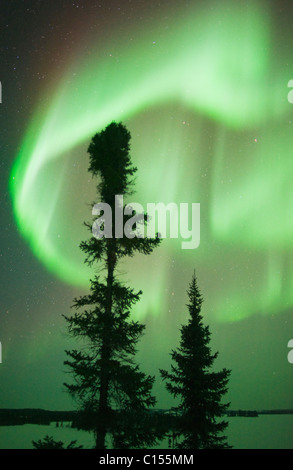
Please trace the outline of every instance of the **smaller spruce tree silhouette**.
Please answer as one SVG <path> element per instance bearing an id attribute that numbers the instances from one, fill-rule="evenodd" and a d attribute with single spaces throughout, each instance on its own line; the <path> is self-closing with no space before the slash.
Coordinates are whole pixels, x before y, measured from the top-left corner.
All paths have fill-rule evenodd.
<path id="1" fill-rule="evenodd" d="M 209 326 L 204 326 L 201 313 L 202 297 L 198 288 L 195 272 L 187 292 L 189 301 L 187 305 L 190 316 L 187 325 L 181 326 L 181 334 L 180 345 L 176 350 L 172 350 L 171 356 L 172 360 L 171 373 L 161 369 L 160 371 L 162 379 L 166 382 L 166 388 L 174 398 L 179 398 L 179 404 L 175 409 L 177 413 L 177 432 L 179 436 L 177 447 L 188 449 L 229 448 L 225 438 L 222 434 L 229 423 L 221 419 L 230 403 L 221 404 L 222 397 L 227 391 L 227 385 L 231 371 L 224 368 L 221 372 L 215 372 L 211 370 L 218 353 L 212 354 L 209 346 L 210 336 Z"/>

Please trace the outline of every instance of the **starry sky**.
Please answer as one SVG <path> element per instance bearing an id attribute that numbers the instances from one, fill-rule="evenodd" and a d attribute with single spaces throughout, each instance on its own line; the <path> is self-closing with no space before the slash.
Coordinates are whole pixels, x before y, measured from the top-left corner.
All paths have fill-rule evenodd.
<path id="1" fill-rule="evenodd" d="M 56 410 L 72 409 L 74 405 L 62 385 L 66 379 L 64 350 L 76 345 L 68 336 L 62 314 L 70 314 L 73 298 L 87 292 L 92 272 L 85 266 L 78 244 L 88 237 L 82 222 L 91 218 L 91 204 L 95 197 L 95 184 L 88 172 L 87 147 L 92 136 L 113 120 L 122 121 L 131 133 L 132 162 L 138 167 L 135 200 L 145 206 L 149 202 L 201 203 L 201 242 L 197 250 L 181 250 L 181 240 L 167 239 L 149 256 L 139 255 L 120 266 L 119 273 L 129 285 L 144 292 L 132 315 L 146 323 L 146 333 L 139 346 L 138 360 L 145 372 L 156 375 L 155 391 L 159 407 L 172 406 L 173 402 L 165 391 L 159 377 L 158 368 L 169 368 L 169 351 L 178 345 L 180 325 L 186 321 L 186 290 L 194 269 L 204 300 L 202 312 L 212 334 L 211 347 L 219 352 L 216 367 L 232 369 L 228 396 L 232 408 L 255 409 L 293 408 L 293 365 L 288 362 L 288 341 L 293 338 L 293 203 L 292 180 L 293 105 L 288 102 L 288 81 L 293 78 L 292 40 L 292 2 L 278 1 L 134 1 L 4 0 L 0 7 L 0 80 L 2 84 L 2 101 L 0 105 L 1 185 L 1 261 L 0 336 L 3 357 L 0 366 L 0 408 L 34 407 Z"/>

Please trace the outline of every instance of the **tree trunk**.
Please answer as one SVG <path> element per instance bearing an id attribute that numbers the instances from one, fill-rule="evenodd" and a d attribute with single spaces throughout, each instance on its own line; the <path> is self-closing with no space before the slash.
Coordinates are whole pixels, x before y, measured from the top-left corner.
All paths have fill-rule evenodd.
<path id="1" fill-rule="evenodd" d="M 107 256 L 107 269 L 108 273 L 107 278 L 107 299 L 105 311 L 105 316 L 103 340 L 101 354 L 101 378 L 100 385 L 99 406 L 98 421 L 96 431 L 96 449 L 106 449 L 106 442 L 107 426 L 110 417 L 109 415 L 108 398 L 110 374 L 109 361 L 110 361 L 111 353 L 110 346 L 108 341 L 111 336 L 111 331 L 110 331 L 112 323 L 111 320 L 112 313 L 113 295 L 112 291 L 114 278 L 114 271 L 116 263 L 115 243 L 112 239 L 108 239 Z"/>

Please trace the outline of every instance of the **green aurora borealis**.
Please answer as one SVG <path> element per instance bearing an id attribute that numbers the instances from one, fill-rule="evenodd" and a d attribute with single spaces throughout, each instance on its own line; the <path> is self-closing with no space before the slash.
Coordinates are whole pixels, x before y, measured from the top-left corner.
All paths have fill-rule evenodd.
<path id="1" fill-rule="evenodd" d="M 88 186 L 66 201 L 62 208 L 58 207 L 68 194 L 68 186 L 64 180 L 72 177 L 68 168 L 74 149 L 84 142 L 89 142 L 92 135 L 113 120 L 128 120 L 133 136 L 133 158 L 138 161 L 141 185 L 135 199 L 156 202 L 202 202 L 202 192 L 210 190 L 202 214 L 202 224 L 214 242 L 263 252 L 265 266 L 261 278 L 258 305 L 243 296 L 238 286 L 214 299 L 220 320 L 236 320 L 254 313 L 255 308 L 264 312 L 276 311 L 285 304 L 293 305 L 293 278 L 283 293 L 281 288 L 282 268 L 282 250 L 292 241 L 293 219 L 288 216 L 292 205 L 286 188 L 291 186 L 290 165 L 287 153 L 291 143 L 290 127 L 286 132 L 284 121 L 289 109 L 286 89 L 288 77 L 280 75 L 268 82 L 267 78 L 274 66 L 269 57 L 269 22 L 262 13 L 261 3 L 251 2 L 243 8 L 233 4 L 226 15 L 228 4 L 222 3 L 214 9 L 213 14 L 200 11 L 191 16 L 184 16 L 162 36 L 160 32 L 161 26 L 155 23 L 151 36 L 147 30 L 135 46 L 122 45 L 106 60 L 102 51 L 93 52 L 90 61 L 77 56 L 55 90 L 50 90 L 50 99 L 47 108 L 33 116 L 11 174 L 10 187 L 14 203 L 15 216 L 20 229 L 35 254 L 46 267 L 65 282 L 86 287 L 91 273 L 83 266 L 76 247 L 83 234 L 78 230 L 82 217 L 72 220 L 63 214 L 72 214 L 72 207 L 90 202 Z M 161 109 L 171 102 L 174 110 L 194 111 L 202 127 L 207 117 L 215 121 L 215 140 L 210 182 L 200 176 L 202 170 L 198 161 L 203 150 L 199 146 L 198 124 L 190 119 L 190 131 L 182 134 L 171 149 L 166 149 L 163 143 L 154 149 L 151 144 L 151 135 L 145 133 L 145 123 L 139 129 L 135 122 L 138 115 L 148 110 Z M 156 272 L 156 289 L 159 293 L 168 267 L 162 265 Z M 173 125 L 162 124 L 161 138 L 167 140 L 176 130 L 177 120 Z M 165 247 L 170 256 L 181 256 L 176 242 Z M 203 247 L 196 255 L 196 264 L 206 261 L 206 251 Z M 241 132 L 251 144 L 240 149 L 238 136 Z M 194 166 L 193 178 L 186 181 L 186 168 Z M 136 132 L 141 135 L 140 149 L 136 150 Z M 208 252 L 216 257 L 218 252 L 209 247 Z M 257 140 L 250 137 L 257 127 Z M 229 307 L 225 306 L 228 294 L 231 300 Z M 190 141 L 190 148 L 186 148 L 186 135 Z M 159 305 L 153 309 L 154 315 L 160 309 Z M 90 213 L 84 212 L 84 218 L 90 218 Z M 67 166 L 59 161 L 67 158 Z M 237 144 L 231 145 L 230 140 L 237 140 Z M 159 41 L 150 41 L 158 36 Z M 279 136 L 276 140 L 276 128 Z"/>
<path id="2" fill-rule="evenodd" d="M 293 78 L 293 64 L 290 49 L 281 47 L 293 38 L 277 24 L 273 2 L 249 1 L 185 2 L 164 2 L 158 11 L 148 6 L 145 21 L 137 24 L 135 20 L 126 29 L 109 19 L 109 29 L 103 38 L 89 26 L 76 32 L 79 40 L 42 90 L 41 98 L 35 101 L 29 120 L 23 127 L 19 148 L 9 169 L 9 187 L 15 224 L 27 249 L 55 282 L 53 290 L 54 305 L 42 306 L 42 315 L 35 309 L 32 315 L 33 340 L 25 340 L 20 349 L 23 362 L 39 372 L 40 382 L 36 406 L 46 407 L 65 406 L 67 398 L 49 397 L 53 386 L 62 388 L 62 352 L 65 348 L 61 315 L 75 296 L 87 291 L 92 273 L 84 264 L 79 242 L 89 236 L 82 223 L 91 219 L 91 204 L 95 199 L 95 182 L 89 177 L 87 147 L 92 136 L 113 120 L 123 122 L 132 133 L 132 161 L 138 168 L 135 194 L 129 199 L 145 206 L 149 202 L 201 203 L 201 244 L 195 251 L 181 249 L 181 240 L 166 239 L 151 256 L 136 256 L 119 269 L 128 284 L 144 293 L 134 312 L 147 326 L 139 356 L 147 371 L 156 374 L 159 367 L 168 367 L 168 353 L 178 339 L 178 328 L 185 319 L 186 288 L 195 268 L 204 299 L 203 312 L 210 327 L 214 346 L 220 352 L 218 366 L 232 369 L 230 396 L 232 407 L 269 408 L 292 408 L 293 366 L 287 362 L 287 343 L 293 336 L 293 237 L 292 146 L 293 106 L 288 101 L 288 81 Z M 3 345 L 3 369 L 8 366 L 12 347 L 0 337 Z M 14 384 L 14 398 L 17 394 L 17 381 L 13 379 L 11 366 L 6 384 Z M 58 325 L 55 333 L 48 337 L 46 321 Z M 159 405 L 165 404 L 165 396 L 157 382 Z M 50 365 L 49 372 L 43 371 L 41 361 Z M 6 325 L 6 336 L 13 336 L 10 330 Z M 33 400 L 32 391 L 23 394 Z M 28 381 L 34 376 L 30 371 Z M 22 391 L 26 382 L 22 379 Z"/>

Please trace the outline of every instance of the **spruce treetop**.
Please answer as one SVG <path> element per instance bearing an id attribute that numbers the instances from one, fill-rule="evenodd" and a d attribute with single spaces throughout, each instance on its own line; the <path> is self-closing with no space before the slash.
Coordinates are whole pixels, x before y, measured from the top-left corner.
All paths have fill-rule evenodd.
<path id="1" fill-rule="evenodd" d="M 130 154 L 130 133 L 122 123 L 118 123 L 112 122 L 102 131 L 94 135 L 88 149 L 90 163 L 89 170 L 93 175 L 100 177 L 101 181 L 98 188 L 102 201 L 112 205 L 115 195 L 121 194 L 125 195 L 131 193 L 132 177 L 138 169 L 132 165 Z"/>

